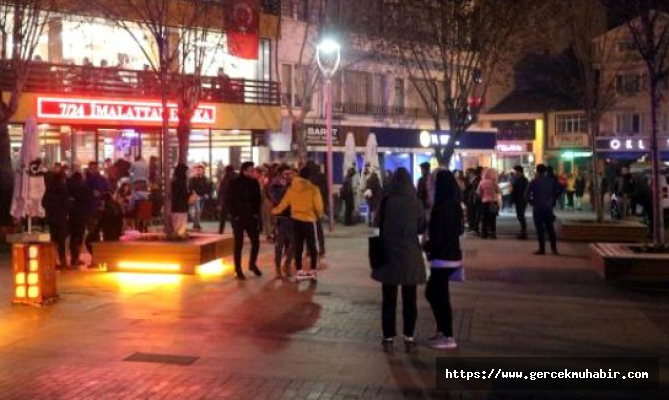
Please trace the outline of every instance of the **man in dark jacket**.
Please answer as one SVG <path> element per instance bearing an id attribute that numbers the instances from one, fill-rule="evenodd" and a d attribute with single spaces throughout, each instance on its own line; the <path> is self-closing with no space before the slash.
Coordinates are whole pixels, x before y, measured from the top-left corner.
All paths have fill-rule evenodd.
<path id="1" fill-rule="evenodd" d="M 70 207 L 70 202 L 64 174 L 61 169 L 60 165 L 56 164 L 52 170 L 45 178 L 46 191 L 42 200 L 42 204 L 46 213 L 46 219 L 49 227 L 49 231 L 52 241 L 56 242 L 59 259 L 59 264 L 56 268 L 67 268 L 66 246 L 68 218 L 68 214 Z"/>
<path id="2" fill-rule="evenodd" d="M 325 213 L 329 215 L 329 195 L 327 178 L 321 170 L 319 165 L 315 162 L 311 160 L 307 162 L 306 166 L 311 171 L 311 175 L 309 179 L 310 182 L 319 188 L 324 206 Z M 318 252 L 320 257 L 325 256 L 325 241 L 321 218 L 317 218 L 316 225 L 318 241 Z"/>
<path id="3" fill-rule="evenodd" d="M 553 254 L 558 255 L 556 235 L 554 227 L 554 223 L 555 217 L 553 211 L 556 201 L 556 193 L 560 192 L 557 181 L 547 175 L 547 169 L 545 165 L 539 164 L 536 168 L 537 173 L 534 179 L 529 184 L 527 191 L 527 200 L 533 207 L 533 216 L 539 243 L 539 250 L 534 254 L 545 255 L 545 233 L 548 232 L 551 247 Z"/>
<path id="4" fill-rule="evenodd" d="M 70 263 L 71 267 L 76 267 L 84 264 L 80 257 L 82 244 L 84 240 L 84 236 L 86 227 L 86 216 L 84 211 L 92 201 L 92 192 L 85 184 L 83 176 L 80 172 L 74 172 L 67 182 L 67 188 L 69 197 L 72 204 L 69 216 L 69 221 L 70 243 L 69 247 L 70 251 Z"/>
<path id="5" fill-rule="evenodd" d="M 202 212 L 207 201 L 211 195 L 213 189 L 211 183 L 204 173 L 204 169 L 202 165 L 197 165 L 195 168 L 195 175 L 189 179 L 189 192 L 193 192 L 198 196 L 193 206 L 193 229 L 197 231 L 201 230 L 201 226 L 200 221 Z"/>
<path id="6" fill-rule="evenodd" d="M 241 174 L 230 182 L 226 196 L 226 206 L 228 211 L 232 218 L 232 222 L 234 238 L 234 255 L 235 269 L 238 279 L 242 280 L 246 279 L 241 267 L 244 231 L 247 234 L 251 242 L 251 252 L 249 262 L 249 270 L 257 276 L 263 275 L 256 264 L 259 251 L 259 241 L 260 215 L 262 200 L 260 189 L 260 185 L 254 174 L 254 162 L 244 162 L 241 167 Z"/>
<path id="7" fill-rule="evenodd" d="M 111 189 L 107 180 L 100 174 L 97 162 L 92 161 L 88 165 L 85 180 L 85 184 L 92 193 L 92 197 L 90 202 L 87 206 L 85 211 L 86 217 L 86 223 L 87 235 L 85 241 L 85 245 L 89 253 L 92 255 L 92 243 L 100 240 L 100 228 L 99 223 L 104 204 L 103 201 L 105 194 L 110 193 Z"/>
<path id="8" fill-rule="evenodd" d="M 228 218 L 228 211 L 225 202 L 226 194 L 228 190 L 231 181 L 238 176 L 234 169 L 233 165 L 227 165 L 225 169 L 224 175 L 220 181 L 217 192 L 217 200 L 220 213 L 219 234 L 223 234 L 225 230 L 225 226 Z"/>
<path id="9" fill-rule="evenodd" d="M 423 207 L 425 211 L 429 210 L 430 206 L 429 198 L 428 181 L 429 176 L 430 172 L 430 163 L 426 162 L 420 163 L 421 176 L 418 181 L 417 186 L 417 196 Z"/>
<path id="10" fill-rule="evenodd" d="M 529 182 L 524 175 L 523 166 L 517 165 L 513 167 L 515 178 L 512 184 L 512 188 L 511 199 L 515 206 L 517 218 L 520 224 L 521 230 L 517 237 L 519 240 L 527 240 L 527 225 L 525 215 L 527 206 L 526 193 Z"/>

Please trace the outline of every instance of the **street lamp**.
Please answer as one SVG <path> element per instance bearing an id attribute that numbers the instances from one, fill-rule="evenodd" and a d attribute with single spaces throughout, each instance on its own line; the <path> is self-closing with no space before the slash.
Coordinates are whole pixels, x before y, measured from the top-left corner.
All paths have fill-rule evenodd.
<path id="1" fill-rule="evenodd" d="M 326 165 L 328 176 L 328 203 L 329 207 L 328 212 L 329 216 L 328 220 L 330 233 L 334 230 L 334 215 L 333 192 L 333 155 L 332 124 L 332 78 L 339 67 L 341 58 L 340 49 L 340 45 L 332 39 L 324 39 L 316 46 L 316 58 L 318 66 L 325 79 L 325 99 L 326 121 L 326 132 L 327 154 Z"/>

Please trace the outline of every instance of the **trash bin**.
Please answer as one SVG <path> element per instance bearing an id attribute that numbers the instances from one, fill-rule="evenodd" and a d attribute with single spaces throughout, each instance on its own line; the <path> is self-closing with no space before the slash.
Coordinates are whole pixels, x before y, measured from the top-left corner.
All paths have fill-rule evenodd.
<path id="1" fill-rule="evenodd" d="M 14 235 L 8 235 L 7 239 L 12 246 L 13 293 L 12 304 L 26 304 L 40 306 L 53 302 L 57 299 L 55 262 L 56 258 L 56 252 L 55 245 L 49 241 L 49 236 L 42 234 L 18 234 Z"/>

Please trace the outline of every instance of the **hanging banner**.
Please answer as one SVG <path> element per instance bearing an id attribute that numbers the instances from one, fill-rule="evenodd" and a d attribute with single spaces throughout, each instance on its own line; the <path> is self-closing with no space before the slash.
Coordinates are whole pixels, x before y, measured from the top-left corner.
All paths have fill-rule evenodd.
<path id="1" fill-rule="evenodd" d="M 228 9 L 226 11 L 226 32 L 228 52 L 232 55 L 244 59 L 257 60 L 259 51 L 259 36 L 260 0 L 230 0 Z"/>

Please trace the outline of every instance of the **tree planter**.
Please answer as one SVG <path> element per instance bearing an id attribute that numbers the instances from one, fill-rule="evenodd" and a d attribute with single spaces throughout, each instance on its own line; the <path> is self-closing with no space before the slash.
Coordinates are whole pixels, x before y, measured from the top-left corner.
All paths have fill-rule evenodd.
<path id="1" fill-rule="evenodd" d="M 657 253 L 645 252 L 642 245 L 637 244 L 603 243 L 590 244 L 590 254 L 593 267 L 604 277 L 606 281 L 641 284 L 646 284 L 656 286 L 669 286 L 669 253 Z"/>
<path id="2" fill-rule="evenodd" d="M 193 234 L 189 237 L 184 239 L 166 238 L 159 234 L 146 234 L 139 236 L 125 236 L 118 242 L 103 242 L 93 243 L 93 264 L 106 266 L 108 271 L 115 272 L 137 272 L 183 274 L 194 274 L 196 267 L 232 254 L 233 246 L 233 237 L 211 234 Z"/>
<path id="3" fill-rule="evenodd" d="M 640 243 L 648 239 L 648 230 L 646 226 L 638 222 L 624 221 L 607 221 L 600 223 L 593 220 L 575 220 L 571 221 L 558 221 L 558 230 L 560 240 L 571 242 L 624 243 Z"/>

